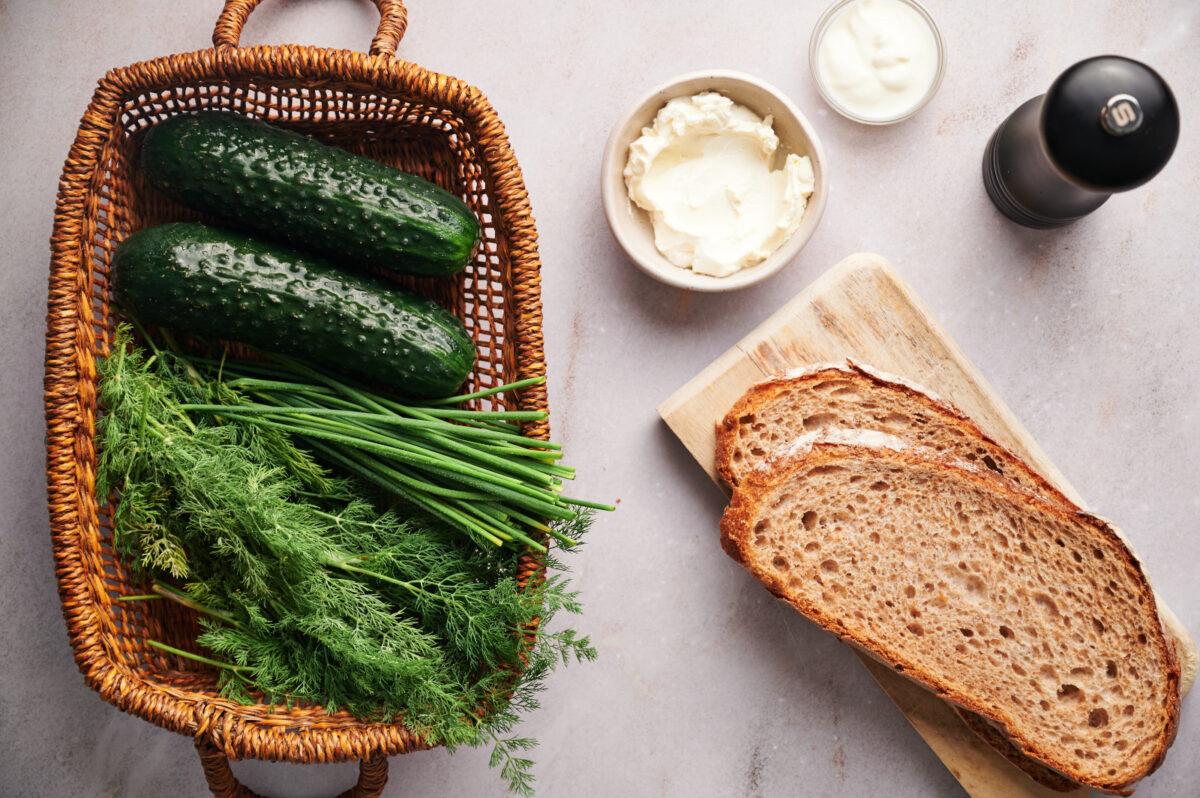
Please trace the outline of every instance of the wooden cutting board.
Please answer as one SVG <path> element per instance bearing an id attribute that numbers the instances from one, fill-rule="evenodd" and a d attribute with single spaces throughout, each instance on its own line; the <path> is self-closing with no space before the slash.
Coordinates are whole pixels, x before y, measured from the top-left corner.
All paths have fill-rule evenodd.
<path id="1" fill-rule="evenodd" d="M 714 481 L 715 424 L 752 383 L 781 370 L 853 357 L 863 363 L 914 380 L 956 405 L 996 440 L 1016 453 L 1071 499 L 1082 506 L 1080 497 L 889 263 L 877 255 L 862 253 L 845 258 L 660 405 L 657 411 Z M 1070 793 L 1054 792 L 1035 782 L 970 731 L 949 704 L 856 649 L 859 659 L 972 798 L 1023 798 L 1061 796 L 1080 798 L 1090 793 L 1084 787 Z"/>

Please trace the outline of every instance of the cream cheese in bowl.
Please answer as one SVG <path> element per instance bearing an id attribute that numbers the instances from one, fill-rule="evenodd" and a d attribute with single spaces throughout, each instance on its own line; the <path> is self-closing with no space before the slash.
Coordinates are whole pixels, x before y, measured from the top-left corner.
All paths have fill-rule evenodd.
<path id="1" fill-rule="evenodd" d="M 655 246 L 672 265 L 700 274 L 725 277 L 766 260 L 799 228 L 815 178 L 809 157 L 789 153 L 777 169 L 779 142 L 770 116 L 763 118 L 719 93 L 706 92 L 670 100 L 630 146 L 623 175 L 630 199 L 652 217 Z"/>
<path id="2" fill-rule="evenodd" d="M 758 77 L 730 70 L 703 70 L 673 77 L 647 90 L 616 120 L 602 153 L 600 189 L 604 216 L 618 246 L 633 265 L 653 279 L 681 289 L 700 292 L 729 292 L 757 285 L 786 269 L 812 238 L 820 222 L 829 193 L 829 167 L 817 132 L 786 94 Z M 747 180 L 742 167 L 719 167 L 726 172 L 738 172 L 733 181 L 707 180 L 702 170 L 695 170 L 691 182 L 685 163 L 692 155 L 711 165 L 713 156 L 751 164 L 756 178 Z M 811 169 L 811 177 L 789 198 L 789 156 Z M 716 131 L 727 126 L 740 129 L 730 153 L 706 146 L 730 139 Z M 653 191 L 661 167 L 674 188 L 665 199 Z M 685 110 L 670 124 L 659 125 L 659 115 L 668 107 Z M 771 248 L 772 252 L 759 262 L 729 272 L 728 262 L 749 261 Z M 647 210 L 630 194 L 630 181 L 647 205 L 663 205 L 658 211 Z M 715 94 L 707 111 L 697 108 L 693 97 Z M 690 251 L 692 265 L 678 266 L 663 251 L 682 257 Z M 719 220 L 728 223 L 728 235 L 710 236 Z M 699 251 L 702 269 L 727 273 L 719 277 L 694 269 Z M 769 189 L 766 202 L 751 185 Z M 787 232 L 799 212 L 799 227 Z M 674 232 L 655 222 L 658 215 Z M 667 210 L 673 204 L 682 221 Z M 723 118 L 726 122 L 716 126 L 714 117 Z M 743 232 L 753 227 L 758 235 Z"/>

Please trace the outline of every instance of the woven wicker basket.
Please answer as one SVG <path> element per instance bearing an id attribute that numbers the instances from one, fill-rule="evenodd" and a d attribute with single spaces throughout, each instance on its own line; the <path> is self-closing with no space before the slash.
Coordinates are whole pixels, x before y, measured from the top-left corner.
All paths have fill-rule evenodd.
<path id="1" fill-rule="evenodd" d="M 148 637 L 195 651 L 196 618 L 170 602 L 116 602 L 119 595 L 144 592 L 113 551 L 107 501 L 95 492 L 96 357 L 107 353 L 115 322 L 109 307 L 108 269 L 115 246 L 132 231 L 153 224 L 199 216 L 155 193 L 133 165 L 140 132 L 161 118 L 199 108 L 230 109 L 278 123 L 430 179 L 463 198 L 482 220 L 484 247 L 462 276 L 404 281 L 458 313 L 471 331 L 479 352 L 472 390 L 545 373 L 542 349 L 539 263 L 535 228 L 521 174 L 498 117 L 478 89 L 398 60 L 393 53 L 405 29 L 406 13 L 400 0 L 375 0 L 382 19 L 368 54 L 300 46 L 238 47 L 240 32 L 258 0 L 227 0 L 213 34 L 214 49 L 162 58 L 111 71 L 100 81 L 63 169 L 52 237 L 45 381 L 48 499 L 57 578 L 71 644 L 86 682 L 116 707 L 194 739 L 213 793 L 224 797 L 253 795 L 232 778 L 228 758 L 254 758 L 301 763 L 362 760 L 358 784 L 344 795 L 376 796 L 387 782 L 387 757 L 426 746 L 401 724 L 368 723 L 315 705 L 287 710 L 260 705 L 241 706 L 218 696 L 214 670 L 147 646 Z M 521 393 L 519 409 L 545 410 L 547 394 L 541 386 Z M 522 561 L 522 581 L 541 564 L 532 557 Z M 545 438 L 548 426 L 531 424 L 527 433 Z"/>

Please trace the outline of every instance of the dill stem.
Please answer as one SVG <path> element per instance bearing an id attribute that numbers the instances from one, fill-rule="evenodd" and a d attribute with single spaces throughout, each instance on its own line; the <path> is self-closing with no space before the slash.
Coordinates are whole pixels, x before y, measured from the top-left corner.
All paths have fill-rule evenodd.
<path id="1" fill-rule="evenodd" d="M 160 595 L 154 594 L 140 594 L 138 595 L 121 596 L 116 598 L 117 601 L 123 602 L 127 602 L 141 600 L 151 600 L 164 598 Z"/>
<path id="2" fill-rule="evenodd" d="M 332 557 L 327 560 L 327 564 L 349 573 L 364 576 L 375 579 L 407 589 L 414 594 L 423 594 L 435 599 L 446 605 L 452 605 L 461 607 L 461 603 L 449 597 L 442 595 L 437 591 L 431 591 L 411 582 L 402 580 L 367 569 L 356 566 L 349 561 L 339 561 Z M 470 617 L 474 624 L 474 616 Z"/>
<path id="3" fill-rule="evenodd" d="M 185 593 L 174 588 L 156 579 L 151 588 L 158 595 L 201 613 L 205 614 L 236 627 L 241 627 L 233 616 L 225 612 L 211 608 L 197 602 Z"/>
<path id="4" fill-rule="evenodd" d="M 326 561 L 328 565 L 353 574 L 363 575 L 405 588 L 414 594 L 418 593 L 433 594 L 411 583 L 353 565 L 346 561 L 341 561 L 329 556 Z"/>
<path id="5" fill-rule="evenodd" d="M 129 317 L 129 319 L 144 341 L 150 348 L 154 354 L 156 358 L 160 351 L 146 330 L 136 318 Z"/>
<path id="6" fill-rule="evenodd" d="M 177 648 L 153 639 L 146 639 L 147 644 L 176 655 L 202 663 L 229 670 L 238 675 L 246 681 L 251 682 L 246 677 L 241 675 L 240 671 L 253 669 L 248 666 L 241 666 L 213 659 Z"/>

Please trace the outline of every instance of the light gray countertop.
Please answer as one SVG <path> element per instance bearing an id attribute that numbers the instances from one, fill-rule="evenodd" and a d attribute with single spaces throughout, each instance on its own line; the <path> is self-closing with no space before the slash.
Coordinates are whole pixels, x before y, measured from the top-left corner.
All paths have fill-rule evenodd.
<path id="1" fill-rule="evenodd" d="M 1080 492 L 1127 531 L 1157 588 L 1193 634 L 1200 633 L 1200 546 L 1196 458 L 1200 445 L 1200 214 L 1200 7 L 1193 0 L 970 3 L 928 0 L 947 42 L 949 59 L 942 91 L 916 118 L 889 128 L 859 127 L 824 108 L 807 73 L 807 40 L 823 2 L 680 0 L 645 2 L 413 0 L 401 56 L 480 86 L 499 111 L 522 166 L 540 233 L 553 432 L 581 474 L 576 494 L 620 503 L 618 512 L 600 519 L 584 552 L 572 559 L 587 611 L 579 623 L 602 652 L 597 663 L 561 670 L 522 731 L 541 739 L 535 772 L 543 796 L 956 796 L 963 791 L 845 648 L 774 599 L 719 550 L 716 525 L 724 499 L 657 418 L 654 406 L 832 264 L 853 251 L 876 250 L 894 263 Z M 0 3 L 0 159 L 4 290 L 0 292 L 0 597 L 0 796 L 200 796 L 207 793 L 191 742 L 113 709 L 85 686 L 72 660 L 54 583 L 44 493 L 41 384 L 48 246 L 58 174 L 96 80 L 110 67 L 207 46 L 220 2 L 5 0 Z M 606 229 L 598 193 L 600 155 L 611 124 L 647 88 L 675 74 L 711 67 L 745 70 L 777 85 L 812 119 L 826 147 L 833 193 L 810 246 L 775 279 L 733 295 L 693 295 L 655 283 L 628 263 Z M 991 208 L 979 176 L 986 139 L 1004 116 L 1080 58 L 1111 52 L 1146 60 L 1172 83 L 1182 112 L 1183 134 L 1173 160 L 1153 183 L 1113 199 L 1088 219 L 1056 233 L 1013 227 Z M 243 41 L 366 49 L 378 17 L 366 0 L 269 1 L 251 17 Z M 438 751 L 393 759 L 388 796 L 499 795 L 502 788 L 483 751 Z M 245 763 L 234 768 L 250 787 L 274 796 L 327 796 L 349 785 L 356 768 Z M 1200 725 L 1192 698 L 1186 702 L 1179 736 L 1162 769 L 1138 788 L 1141 798 L 1197 796 Z"/>

